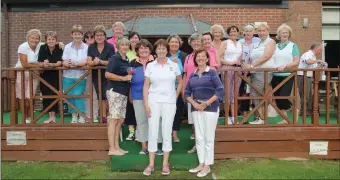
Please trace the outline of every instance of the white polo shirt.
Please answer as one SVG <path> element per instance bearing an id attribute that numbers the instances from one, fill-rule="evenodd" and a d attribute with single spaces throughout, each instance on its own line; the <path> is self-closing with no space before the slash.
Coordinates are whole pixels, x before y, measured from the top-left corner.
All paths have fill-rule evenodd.
<path id="1" fill-rule="evenodd" d="M 313 50 L 309 50 L 300 57 L 300 60 L 298 68 L 305 69 L 309 69 L 307 68 L 313 69 L 317 67 L 317 63 L 311 64 L 307 64 L 306 61 L 309 60 L 316 60 L 316 57 L 312 51 Z M 307 77 L 313 77 L 313 71 L 307 71 Z M 299 75 L 303 75 L 303 71 L 298 71 L 297 74 Z"/>
<path id="2" fill-rule="evenodd" d="M 82 42 L 81 47 L 78 49 L 75 48 L 74 41 L 70 42 L 72 43 L 69 43 L 65 46 L 62 58 L 64 60 L 70 60 L 73 62 L 80 62 L 86 60 L 87 60 L 87 55 L 88 45 Z M 63 70 L 63 77 L 70 78 L 78 78 L 82 76 L 86 71 L 87 70 L 81 70 L 73 69 L 71 70 Z"/>
<path id="3" fill-rule="evenodd" d="M 176 103 L 176 91 L 175 84 L 176 78 L 177 76 L 181 76 L 181 73 L 179 68 L 177 64 L 173 62 L 169 59 L 167 61 L 164 65 L 159 64 L 156 58 L 156 60 L 148 64 L 145 71 L 145 77 L 148 77 L 150 80 L 150 84 L 148 100 L 149 103 Z"/>
<path id="4" fill-rule="evenodd" d="M 25 42 L 20 45 L 18 49 L 18 60 L 15 66 L 15 68 L 22 68 L 22 65 L 19 56 L 19 54 L 25 54 L 27 57 L 27 62 L 31 64 L 36 63 L 38 63 L 38 55 L 40 48 L 41 44 L 39 43 L 36 48 L 35 51 L 32 50 L 29 45 L 28 42 Z"/>

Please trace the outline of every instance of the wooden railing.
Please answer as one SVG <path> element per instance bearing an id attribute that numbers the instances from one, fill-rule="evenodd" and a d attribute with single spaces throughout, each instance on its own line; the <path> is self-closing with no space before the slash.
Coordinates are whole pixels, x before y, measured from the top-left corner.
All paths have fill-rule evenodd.
<path id="1" fill-rule="evenodd" d="M 247 127 L 280 126 L 340 126 L 340 99 L 337 97 L 337 107 L 336 123 L 330 124 L 330 98 L 331 94 L 330 85 L 331 80 L 330 73 L 333 72 L 338 72 L 337 85 L 337 92 L 340 92 L 340 68 L 316 69 L 297 69 L 288 71 L 292 73 L 287 77 L 278 85 L 276 87 L 270 88 L 270 82 L 268 82 L 268 74 L 270 73 L 277 72 L 277 69 L 270 69 L 260 68 L 258 69 L 252 69 L 253 72 L 264 72 L 264 91 L 259 90 L 251 81 L 250 79 L 241 74 L 242 72 L 250 70 L 240 69 L 222 69 L 221 72 L 233 71 L 235 74 L 234 78 L 236 83 L 240 79 L 244 80 L 250 87 L 255 89 L 261 96 L 255 97 L 242 97 L 238 95 L 239 87 L 235 86 L 234 93 L 235 91 L 234 108 L 234 112 L 238 113 L 238 105 L 239 101 L 248 100 L 261 100 L 261 102 L 254 107 L 243 119 L 241 122 L 229 125 L 226 119 L 224 125 L 220 125 L 219 127 Z M 326 116 L 326 120 L 325 124 L 319 124 L 320 115 L 319 112 L 319 83 L 322 72 L 325 72 L 326 76 Z M 310 124 L 306 123 L 307 115 L 306 111 L 307 83 L 306 85 L 307 77 L 307 71 L 313 71 L 313 102 L 312 123 Z M 289 120 L 287 116 L 279 109 L 274 101 L 276 99 L 287 99 L 292 101 L 292 105 L 293 121 Z M 248 121 L 250 116 L 254 114 L 261 106 L 264 106 L 264 125 L 245 125 L 244 123 Z M 277 113 L 283 117 L 287 124 L 268 124 L 268 106 L 270 104 L 275 109 Z M 294 80 L 292 91 L 292 96 L 274 96 L 274 93 L 290 79 Z M 302 112 L 303 116 L 302 119 L 302 123 L 298 123 L 298 111 L 295 109 L 300 109 L 297 104 L 298 100 L 298 88 L 303 88 L 304 94 L 304 100 Z M 303 71 L 304 80 L 303 87 L 298 87 L 298 78 L 297 71 Z M 224 77 L 225 81 L 224 85 L 225 91 L 225 97 L 228 97 L 228 86 L 227 81 L 228 77 L 228 73 L 224 73 Z M 229 110 L 228 98 L 225 98 L 224 110 L 227 118 Z M 237 115 L 233 118 L 237 120 Z"/>
<path id="2" fill-rule="evenodd" d="M 99 91 L 98 96 L 102 98 L 102 93 L 106 92 L 102 90 L 101 81 L 101 72 L 105 71 L 105 67 L 101 67 L 89 68 L 90 67 L 79 68 L 87 71 L 65 90 L 63 90 L 62 77 L 62 70 L 72 70 L 69 68 L 58 67 L 60 68 L 49 69 L 33 68 L 29 69 L 17 68 L 12 68 L 2 69 L 2 71 L 7 71 L 9 75 L 9 83 L 10 95 L 9 99 L 10 111 L 10 124 L 8 125 L 3 123 L 4 120 L 1 122 L 3 126 L 97 126 L 103 124 L 103 118 L 102 99 L 98 99 L 99 115 L 100 119 L 99 123 L 93 124 L 93 99 L 92 92 L 93 94 L 92 73 L 93 70 L 98 70 L 98 86 Z M 29 84 L 30 92 L 29 107 L 25 107 L 25 102 L 24 98 L 21 98 L 19 101 L 20 106 L 19 109 L 21 112 L 21 125 L 18 121 L 18 118 L 16 92 L 16 79 L 17 73 L 21 73 L 21 84 L 24 85 L 24 75 L 25 71 L 29 71 Z M 73 124 L 64 122 L 64 103 L 66 103 L 69 107 L 74 109 L 79 115 L 85 119 L 87 123 L 81 124 Z M 59 102 L 59 109 L 60 119 L 59 123 L 41 124 L 36 123 L 44 114 L 48 113 L 51 108 Z M 59 85 L 59 89 L 54 88 L 52 85 L 47 82 L 39 75 L 39 71 L 52 71 L 58 71 Z M 84 113 L 82 112 L 69 101 L 68 98 L 88 98 L 89 100 L 90 109 L 89 117 Z M 80 95 L 67 95 L 68 92 L 74 87 L 82 80 L 86 78 L 87 76 L 89 84 L 89 93 Z M 47 86 L 51 91 L 55 92 L 56 95 L 41 95 L 33 94 L 33 78 L 37 80 L 41 83 Z M 38 99 L 55 99 L 49 106 L 44 109 L 35 117 L 34 110 L 34 100 Z M 26 119 L 25 112 L 28 108 L 30 111 L 29 117 L 31 117 L 32 122 L 27 125 L 25 121 Z M 25 89 L 21 87 L 21 97 L 23 97 L 25 93 Z"/>
<path id="3" fill-rule="evenodd" d="M 93 123 L 93 98 L 92 71 L 98 69 L 98 76 L 99 90 L 98 97 L 102 97 L 102 93 L 105 93 L 105 90 L 101 89 L 101 71 L 105 71 L 105 68 L 101 67 L 92 68 L 88 67 L 80 68 L 88 71 L 67 89 L 63 92 L 62 77 L 62 71 L 70 68 L 61 68 L 47 69 L 35 68 L 31 69 L 13 68 L 1 69 L 7 72 L 9 78 L 2 78 L 3 87 L 1 96 L 5 105 L 2 112 L 6 110 L 10 110 L 10 124 L 6 124 L 2 123 L 3 126 L 87 126 L 104 126 L 103 121 L 103 116 L 102 99 L 98 98 L 99 115 L 100 119 L 99 123 Z M 219 127 L 228 128 L 241 127 L 288 126 L 339 126 L 340 122 L 340 99 L 337 97 L 337 108 L 336 123 L 330 123 L 330 83 L 331 81 L 330 72 L 338 72 L 337 87 L 338 92 L 340 92 L 340 69 L 334 68 L 327 69 L 298 69 L 292 70 L 289 76 L 275 88 L 270 89 L 270 82 L 268 82 L 268 74 L 277 70 L 275 69 L 256 69 L 251 71 L 264 72 L 265 82 L 264 92 L 261 91 L 252 84 L 250 79 L 241 74 L 246 69 L 222 69 L 221 72 L 233 71 L 235 74 L 235 83 L 239 79 L 243 80 L 262 95 L 255 97 L 242 97 L 238 95 L 239 87 L 235 86 L 235 103 L 234 110 L 236 115 L 238 111 L 238 102 L 246 100 L 261 100 L 261 102 L 257 105 L 244 117 L 242 121 L 233 125 L 228 125 L 226 119 L 224 125 L 219 125 Z M 273 106 L 278 113 L 288 124 L 268 124 L 268 113 L 266 108 L 264 108 L 264 125 L 246 125 L 244 124 L 255 111 L 262 105 L 268 107 L 269 104 Z M 24 99 L 19 100 L 20 107 L 17 108 L 16 89 L 16 76 L 17 72 L 21 73 L 21 84 L 24 84 L 24 71 L 29 71 L 30 82 L 29 87 L 31 93 L 29 107 L 24 107 Z M 319 124 L 319 84 L 321 71 L 326 73 L 326 124 Z M 307 94 L 306 75 L 307 71 L 314 71 L 313 92 L 313 106 L 312 123 L 306 123 L 306 98 Z M 302 123 L 298 123 L 298 112 L 294 110 L 298 108 L 298 87 L 298 81 L 297 70 L 304 72 L 304 83 L 303 88 L 304 92 L 304 98 Z M 73 124 L 64 122 L 64 103 L 75 110 L 81 116 L 88 122 L 84 124 Z M 59 102 L 59 107 L 60 121 L 56 123 L 46 124 L 37 124 L 36 122 L 53 107 L 53 106 Z M 68 101 L 68 98 L 88 98 L 90 102 L 90 117 L 87 116 Z M 288 99 L 292 101 L 292 109 L 293 117 L 292 121 L 288 119 L 276 105 L 274 102 L 275 99 Z M 59 81 L 59 89 L 56 89 L 42 78 L 37 71 L 43 71 L 47 71 L 51 70 L 58 71 Z M 90 88 L 88 94 L 76 95 L 66 95 L 70 90 L 82 80 L 89 77 Z M 33 94 L 33 77 L 41 83 L 45 84 L 50 90 L 56 93 L 56 95 L 39 95 Z M 291 78 L 294 82 L 292 96 L 274 96 L 273 93 L 278 90 L 281 86 Z M 49 106 L 36 116 L 34 113 L 34 100 L 50 98 L 55 99 Z M 228 73 L 224 73 L 225 97 L 228 97 Z M 30 116 L 33 121 L 29 124 L 25 124 L 25 111 L 30 108 Z M 225 103 L 224 108 L 226 118 L 229 113 L 228 98 L 225 98 Z M 18 109 L 21 111 L 21 123 L 18 122 Z M 22 97 L 24 97 L 24 87 L 21 90 Z M 237 119 L 237 114 L 234 118 Z"/>

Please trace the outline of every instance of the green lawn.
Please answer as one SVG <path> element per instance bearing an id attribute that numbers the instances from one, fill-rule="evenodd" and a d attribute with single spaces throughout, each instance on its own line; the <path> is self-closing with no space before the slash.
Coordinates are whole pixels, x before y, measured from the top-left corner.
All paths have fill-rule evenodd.
<path id="1" fill-rule="evenodd" d="M 340 179 L 340 161 L 325 161 L 319 160 L 297 161 L 289 161 L 266 159 L 244 159 L 238 160 L 217 161 L 213 169 L 217 179 Z M 112 172 L 108 163 L 104 161 L 98 161 L 100 162 L 78 163 L 56 162 L 2 162 L 2 179 L 138 179 L 163 179 L 158 170 L 152 176 L 147 178 L 142 175 L 141 172 Z M 192 179 L 196 177 L 186 171 L 172 171 L 171 175 L 165 178 L 168 179 Z M 213 179 L 210 174 L 207 179 Z"/>

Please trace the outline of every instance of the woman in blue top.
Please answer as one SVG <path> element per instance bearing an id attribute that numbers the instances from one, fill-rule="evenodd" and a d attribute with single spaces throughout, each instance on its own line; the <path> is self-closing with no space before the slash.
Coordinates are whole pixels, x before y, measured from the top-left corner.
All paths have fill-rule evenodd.
<path id="1" fill-rule="evenodd" d="M 193 108 L 191 109 L 195 128 L 195 136 L 197 152 L 199 161 L 199 165 L 195 168 L 189 170 L 189 172 L 194 173 L 198 173 L 196 177 L 205 177 L 210 171 L 210 165 L 212 165 L 214 161 L 214 144 L 215 132 L 218 119 L 219 115 L 219 101 L 223 101 L 224 91 L 223 85 L 216 71 L 209 68 L 209 53 L 203 49 L 196 51 L 194 58 L 194 63 L 196 67 L 198 67 L 194 73 L 192 73 L 188 81 L 185 91 L 185 97 L 187 101 L 191 104 Z"/>
<path id="2" fill-rule="evenodd" d="M 136 52 L 137 58 L 131 61 L 130 63 L 133 68 L 135 72 L 133 75 L 131 82 L 130 96 L 131 98 L 129 99 L 133 105 L 135 112 L 136 121 L 138 129 L 137 133 L 138 141 L 142 143 L 142 148 L 139 154 L 148 154 L 147 148 L 148 134 L 148 120 L 146 115 L 145 110 L 143 99 L 144 74 L 146 67 L 148 63 L 153 61 L 153 59 L 150 55 L 152 51 L 152 46 L 150 42 L 145 39 L 143 39 L 137 43 L 136 48 Z"/>
<path id="3" fill-rule="evenodd" d="M 179 49 L 183 43 L 183 42 L 179 36 L 175 34 L 176 35 L 170 35 L 167 39 L 167 41 L 169 45 L 169 52 L 167 56 L 170 59 L 174 62 L 177 63 L 183 77 L 184 62 L 187 55 L 187 54 L 179 50 Z M 177 107 L 175 116 L 173 124 L 173 140 L 174 142 L 178 142 L 180 141 L 178 137 L 177 133 L 180 129 L 181 119 L 183 113 L 184 107 L 184 102 L 183 104 L 184 99 L 181 98 L 185 96 L 182 96 L 177 98 L 176 107 Z M 176 82 L 176 89 L 178 85 L 178 82 Z"/>

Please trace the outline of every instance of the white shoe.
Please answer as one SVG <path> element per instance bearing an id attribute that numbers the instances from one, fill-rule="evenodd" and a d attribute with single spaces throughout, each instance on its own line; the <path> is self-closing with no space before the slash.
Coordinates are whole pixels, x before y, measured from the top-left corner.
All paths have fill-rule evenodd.
<path id="1" fill-rule="evenodd" d="M 80 117 L 78 121 L 78 123 L 86 123 L 85 119 L 82 117 Z"/>
<path id="2" fill-rule="evenodd" d="M 194 140 L 195 138 L 194 134 L 193 133 L 190 137 L 190 139 Z"/>
<path id="3" fill-rule="evenodd" d="M 285 120 L 283 120 L 277 123 L 278 124 L 287 124 L 289 123 Z"/>
<path id="4" fill-rule="evenodd" d="M 31 119 L 26 119 L 25 122 L 26 124 L 30 124 L 31 123 Z"/>
<path id="5" fill-rule="evenodd" d="M 78 123 L 78 117 L 76 116 L 72 116 L 72 120 L 71 123 Z"/>
<path id="6" fill-rule="evenodd" d="M 211 171 L 210 167 L 209 170 L 207 172 L 203 172 L 203 170 L 199 172 L 198 171 L 197 177 L 201 177 L 199 178 L 207 176 Z"/>
<path id="7" fill-rule="evenodd" d="M 259 118 L 259 119 L 252 122 L 249 122 L 249 124 L 264 124 L 264 120 L 263 120 Z"/>
<path id="8" fill-rule="evenodd" d="M 228 117 L 228 125 L 234 125 L 234 121 L 233 117 Z"/>
<path id="9" fill-rule="evenodd" d="M 94 118 L 93 123 L 99 123 L 99 122 L 98 118 Z"/>
<path id="10" fill-rule="evenodd" d="M 197 173 L 201 171 L 203 169 L 197 168 L 192 168 L 194 169 L 190 169 L 189 172 L 192 173 Z"/>

